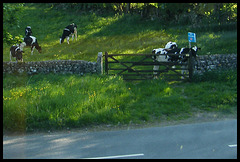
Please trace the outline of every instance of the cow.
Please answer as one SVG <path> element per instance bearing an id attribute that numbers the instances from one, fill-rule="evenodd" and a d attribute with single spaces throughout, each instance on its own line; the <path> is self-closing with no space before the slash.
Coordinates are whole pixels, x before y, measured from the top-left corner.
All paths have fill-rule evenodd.
<path id="1" fill-rule="evenodd" d="M 187 60 L 187 56 L 186 58 L 185 54 L 189 54 L 191 52 L 192 55 L 195 59 L 197 56 L 197 51 L 202 49 L 197 47 L 198 46 L 194 46 L 190 48 L 179 48 L 173 49 L 168 51 L 168 53 L 179 54 L 181 55 L 177 55 L 175 56 L 173 55 L 169 56 L 169 61 L 175 62 L 179 61 L 182 62 L 186 62 Z"/>
<path id="2" fill-rule="evenodd" d="M 23 43 L 21 43 L 18 45 L 14 45 L 10 47 L 10 61 L 12 61 L 12 57 L 16 57 L 16 62 L 20 61 L 23 62 L 23 59 L 22 54 L 24 53 L 23 48 L 26 44 L 24 41 Z"/>
<path id="3" fill-rule="evenodd" d="M 168 62 L 169 56 L 167 55 L 165 55 L 169 52 L 163 48 L 157 48 L 159 49 L 154 49 L 152 50 L 152 54 L 155 54 L 159 56 L 153 56 L 153 61 L 156 62 Z M 153 73 L 155 77 L 157 74 L 158 73 L 154 70 L 159 70 L 159 65 L 154 65 L 153 69 L 154 71 Z"/>
<path id="4" fill-rule="evenodd" d="M 178 62 L 183 63 L 187 61 L 189 59 L 184 55 L 191 52 L 192 55 L 195 59 L 197 56 L 197 51 L 201 49 L 196 46 L 194 46 L 191 48 L 178 48 L 176 43 L 174 42 L 168 42 L 165 46 L 165 48 L 161 48 L 155 49 L 152 50 L 152 54 L 160 54 L 157 56 L 153 56 L 153 58 L 154 62 L 158 61 L 159 62 Z M 154 65 L 153 70 L 157 70 L 159 69 L 159 65 Z M 183 70 L 182 69 L 181 74 L 184 74 L 185 72 L 185 70 Z M 153 73 L 155 76 L 156 77 L 157 72 L 153 72 Z M 167 55 L 169 54 L 178 54 L 176 55 Z M 183 65 L 183 68 L 185 68 L 185 65 Z M 175 66 L 172 67 L 175 68 Z M 183 77 L 182 78 L 183 80 Z"/>
<path id="5" fill-rule="evenodd" d="M 177 42 L 173 42 L 169 41 L 165 46 L 165 49 L 174 49 L 178 47 L 176 43 Z"/>
<path id="6" fill-rule="evenodd" d="M 178 43 L 169 41 L 165 46 L 165 48 L 161 48 L 155 49 L 152 50 L 152 54 L 158 54 L 158 56 L 154 56 L 152 57 L 154 62 L 158 61 L 159 62 L 168 62 L 170 58 L 168 55 L 165 55 L 169 53 L 168 51 L 172 51 L 171 52 L 177 49 L 177 44 Z M 159 65 L 154 65 L 153 70 L 157 70 L 159 69 Z M 157 72 L 153 72 L 153 73 L 156 77 Z"/>
<path id="7" fill-rule="evenodd" d="M 69 45 L 69 36 L 72 35 L 72 42 L 74 39 L 74 35 L 76 40 L 77 40 L 77 25 L 73 23 L 71 24 L 66 27 L 65 28 L 63 31 L 63 33 L 61 37 L 60 38 L 60 44 L 62 44 L 63 43 L 65 38 L 67 38 L 67 42 Z"/>
<path id="8" fill-rule="evenodd" d="M 168 62 L 169 61 L 174 62 L 178 62 L 183 63 L 187 62 L 188 58 L 187 56 L 186 58 L 186 54 L 192 53 L 191 54 L 194 58 L 195 60 L 198 55 L 197 54 L 198 49 L 199 50 L 200 50 L 202 49 L 196 46 L 194 46 L 190 48 L 178 48 L 180 49 L 176 48 L 178 49 L 169 50 L 168 53 L 170 53 L 179 54 L 175 56 L 173 55 L 169 56 Z M 186 74 L 186 70 L 182 70 L 181 72 L 182 76 L 185 72 Z M 184 65 L 181 67 L 186 68 L 186 66 Z M 180 77 L 183 79 L 184 79 L 184 77 Z"/>
<path id="9" fill-rule="evenodd" d="M 41 45 L 40 47 L 37 41 L 36 37 L 32 36 L 25 36 L 24 39 L 25 44 L 26 42 L 26 47 L 31 47 L 31 55 L 33 55 L 33 52 L 35 48 L 37 49 L 40 54 L 42 52 Z"/>
<path id="10" fill-rule="evenodd" d="M 25 36 L 31 36 L 32 35 L 32 31 L 30 26 L 27 26 L 25 29 Z"/>

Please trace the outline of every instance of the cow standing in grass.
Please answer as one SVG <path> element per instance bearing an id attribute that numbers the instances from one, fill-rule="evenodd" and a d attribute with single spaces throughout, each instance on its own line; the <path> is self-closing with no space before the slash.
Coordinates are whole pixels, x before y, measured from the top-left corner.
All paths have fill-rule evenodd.
<path id="1" fill-rule="evenodd" d="M 67 39 L 67 43 L 69 44 L 69 36 L 72 35 L 72 42 L 74 39 L 74 35 L 76 40 L 77 40 L 77 25 L 73 23 L 71 24 L 66 27 L 65 28 L 63 31 L 63 33 L 60 39 L 60 44 L 62 44 L 63 43 L 65 38 Z"/>
<path id="2" fill-rule="evenodd" d="M 23 49 L 26 45 L 26 43 L 24 42 L 21 43 L 17 45 L 14 45 L 10 47 L 10 61 L 12 61 L 12 57 L 16 57 L 16 62 L 21 61 L 23 62 L 23 59 L 22 54 L 24 53 Z"/>
<path id="3" fill-rule="evenodd" d="M 36 37 L 32 36 L 25 36 L 24 39 L 25 44 L 26 42 L 26 47 L 31 47 L 31 55 L 33 55 L 33 52 L 35 48 L 37 49 L 40 54 L 42 52 L 41 45 L 40 47 L 37 41 Z"/>

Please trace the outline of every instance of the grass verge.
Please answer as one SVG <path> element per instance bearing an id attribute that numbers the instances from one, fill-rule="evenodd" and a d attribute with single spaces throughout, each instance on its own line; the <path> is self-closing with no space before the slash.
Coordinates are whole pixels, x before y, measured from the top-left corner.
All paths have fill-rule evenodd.
<path id="1" fill-rule="evenodd" d="M 237 97 L 237 76 L 236 71 L 210 72 L 209 73 L 216 76 L 215 80 L 209 79 L 202 80 L 198 78 L 197 82 L 187 83 L 170 83 L 159 80 L 152 80 L 137 82 L 124 82 L 121 77 L 115 76 L 108 76 L 88 75 L 84 76 L 74 75 L 61 75 L 49 74 L 45 75 L 39 74 L 31 76 L 25 75 L 3 75 L 3 131 L 13 131 L 28 132 L 40 130 L 56 130 L 70 128 L 79 128 L 86 126 L 100 124 L 118 124 L 139 123 L 147 121 L 160 121 L 164 118 L 171 120 L 178 120 L 192 116 L 195 110 L 199 110 L 211 112 L 215 111 L 229 114 L 236 113 Z M 221 79 L 224 75 L 225 81 Z M 211 74 L 204 74 L 202 77 Z"/>

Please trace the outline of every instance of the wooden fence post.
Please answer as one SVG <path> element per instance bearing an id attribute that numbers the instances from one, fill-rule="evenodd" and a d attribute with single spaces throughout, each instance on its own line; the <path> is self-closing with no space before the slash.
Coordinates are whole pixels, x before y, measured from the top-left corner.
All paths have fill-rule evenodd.
<path id="1" fill-rule="evenodd" d="M 189 56 L 188 63 L 189 77 L 189 81 L 191 82 L 192 81 L 193 73 L 193 62 L 192 51 L 190 51 Z"/>
<path id="2" fill-rule="evenodd" d="M 109 53 L 105 52 L 105 74 L 108 74 L 108 54 Z"/>

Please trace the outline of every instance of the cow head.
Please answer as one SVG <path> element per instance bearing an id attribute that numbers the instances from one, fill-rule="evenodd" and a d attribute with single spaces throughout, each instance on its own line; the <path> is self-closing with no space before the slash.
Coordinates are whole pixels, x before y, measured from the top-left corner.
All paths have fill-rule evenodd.
<path id="1" fill-rule="evenodd" d="M 154 48 L 152 51 L 152 54 L 155 54 L 156 50 Z M 152 59 L 155 60 L 156 59 L 156 55 L 152 56 Z"/>
<path id="2" fill-rule="evenodd" d="M 39 53 L 43 52 L 42 51 L 41 46 L 39 46 L 37 50 L 38 50 Z"/>
<path id="3" fill-rule="evenodd" d="M 196 47 L 198 46 L 194 46 L 191 48 L 192 56 L 196 58 L 198 56 L 197 53 L 198 50 L 201 50 L 201 48 Z"/>
<path id="4" fill-rule="evenodd" d="M 165 46 L 165 49 L 173 49 L 177 48 L 177 46 L 176 42 L 170 42 L 172 41 L 168 42 Z"/>
<path id="5" fill-rule="evenodd" d="M 22 54 L 25 52 L 19 49 L 16 51 L 16 59 L 17 63 L 20 59 L 20 61 L 23 61 Z"/>

